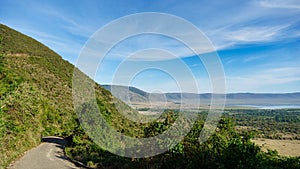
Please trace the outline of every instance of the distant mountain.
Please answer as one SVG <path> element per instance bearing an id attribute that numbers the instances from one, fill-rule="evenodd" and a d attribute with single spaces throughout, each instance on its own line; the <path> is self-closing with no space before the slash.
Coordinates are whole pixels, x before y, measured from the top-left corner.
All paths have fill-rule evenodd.
<path id="1" fill-rule="evenodd" d="M 253 105 L 251 104 L 259 105 L 272 104 L 270 105 L 287 104 L 300 104 L 300 92 L 292 93 L 229 93 L 225 95 L 221 94 L 203 93 L 205 94 L 185 93 L 175 93 L 155 94 L 151 94 L 144 91 L 140 89 L 134 87 L 130 87 L 113 85 L 103 85 L 104 88 L 111 91 L 114 89 L 118 95 L 115 96 L 120 99 L 126 102 L 130 101 L 133 102 L 143 102 L 147 101 L 149 96 L 154 95 L 159 95 L 159 98 L 166 98 L 166 100 L 170 102 L 177 103 L 183 102 L 185 104 L 194 104 L 196 99 L 200 99 L 201 104 L 210 104 L 213 94 L 219 98 L 226 98 L 226 104 L 229 105 Z M 130 96 L 126 99 L 123 99 L 127 96 Z M 130 95 L 126 95 L 128 91 Z M 135 99 L 140 98 L 142 99 Z"/>
<path id="2" fill-rule="evenodd" d="M 147 99 L 149 95 L 148 93 L 137 88 L 133 87 L 120 86 L 102 85 L 102 87 L 111 92 L 115 93 L 115 97 L 116 97 L 124 101 L 129 102 L 147 102 Z"/>
<path id="3" fill-rule="evenodd" d="M 300 93 L 298 92 L 294 93 L 235 93 L 227 94 L 227 103 L 230 104 L 255 104 L 260 105 L 269 104 L 273 105 L 284 104 L 300 104 Z"/>

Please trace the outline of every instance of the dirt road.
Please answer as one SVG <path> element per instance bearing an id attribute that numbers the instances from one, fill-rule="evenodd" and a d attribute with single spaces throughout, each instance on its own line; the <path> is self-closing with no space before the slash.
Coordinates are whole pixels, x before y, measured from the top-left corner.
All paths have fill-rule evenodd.
<path id="1" fill-rule="evenodd" d="M 22 157 L 18 160 L 12 163 L 8 169 L 78 169 L 81 167 L 78 167 L 67 159 L 64 155 L 63 150 L 63 146 L 65 146 L 66 142 L 64 139 L 58 137 L 54 137 L 50 136 L 52 137 L 47 137 L 43 138 L 44 142 L 35 148 L 32 149 L 25 153 L 23 157 Z"/>

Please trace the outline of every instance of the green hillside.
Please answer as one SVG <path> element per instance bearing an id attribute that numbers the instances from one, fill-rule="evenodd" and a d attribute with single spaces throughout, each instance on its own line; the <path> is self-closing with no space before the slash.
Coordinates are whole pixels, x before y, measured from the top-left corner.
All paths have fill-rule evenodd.
<path id="1" fill-rule="evenodd" d="M 75 126 L 75 115 L 72 110 L 72 100 L 69 99 L 71 92 L 70 88 L 71 84 L 71 77 L 73 69 L 72 65 L 63 60 L 54 52 L 40 43 L 31 38 L 21 34 L 3 25 L 0 25 L 0 38 L 1 42 L 0 55 L 0 95 L 1 99 L 0 120 L 0 166 L 6 166 L 11 160 L 15 158 L 23 152 L 39 144 L 40 140 L 42 134 L 52 134 L 61 135 L 70 133 Z"/>
<path id="2" fill-rule="evenodd" d="M 6 166 L 23 152 L 39 144 L 42 136 L 50 135 L 54 135 L 66 137 L 72 135 L 79 129 L 80 129 L 76 115 L 73 109 L 72 90 L 72 79 L 74 66 L 61 58 L 60 56 L 50 49 L 37 41 L 10 28 L 1 24 L 0 27 L 0 119 L 0 168 Z M 96 90 L 97 98 L 102 105 L 101 108 L 109 112 L 110 119 L 115 119 L 110 122 L 119 130 L 130 125 L 117 111 L 113 105 L 111 93 L 96 84 Z M 138 131 L 133 130 L 127 131 L 129 135 L 138 135 Z M 86 78 L 88 77 L 81 73 Z"/>

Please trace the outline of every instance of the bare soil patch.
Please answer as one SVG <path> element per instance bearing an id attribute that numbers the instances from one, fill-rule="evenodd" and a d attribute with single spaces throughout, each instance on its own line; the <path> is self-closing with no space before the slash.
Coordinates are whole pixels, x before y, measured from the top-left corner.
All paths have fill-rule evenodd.
<path id="1" fill-rule="evenodd" d="M 300 140 L 280 140 L 270 139 L 258 138 L 251 141 L 255 142 L 254 143 L 260 146 L 261 146 L 263 151 L 267 151 L 269 149 L 273 150 L 277 150 L 279 155 L 288 156 L 292 156 L 297 157 L 295 156 L 300 156 Z"/>

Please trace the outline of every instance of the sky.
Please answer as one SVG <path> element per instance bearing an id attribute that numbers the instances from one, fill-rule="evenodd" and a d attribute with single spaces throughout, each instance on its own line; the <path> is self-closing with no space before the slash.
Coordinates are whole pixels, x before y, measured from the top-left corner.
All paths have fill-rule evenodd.
<path id="1" fill-rule="evenodd" d="M 174 32 L 191 42 L 188 46 L 177 39 L 159 34 L 143 34 L 127 37 L 113 46 L 100 63 L 94 64 L 98 66 L 95 74 L 90 74 L 99 84 L 110 84 L 131 85 L 150 92 L 193 92 L 204 93 L 217 91 L 213 86 L 223 84 L 217 80 L 223 78 L 214 74 L 214 69 L 206 65 L 205 58 L 219 58 L 211 61 L 210 66 L 215 65 L 217 70 L 221 70 L 224 74 L 226 92 L 231 93 L 243 92 L 274 93 L 300 92 L 300 0 L 230 0 L 222 1 L 200 0 L 183 1 L 163 0 L 128 0 L 124 1 L 110 0 L 94 0 L 87 1 L 81 0 L 67 1 L 53 0 L 49 1 L 41 0 L 2 0 L 0 7 L 0 23 L 4 24 L 38 40 L 59 54 L 66 60 L 77 66 L 89 41 L 95 37 L 99 31 L 106 26 L 127 16 L 145 12 L 155 12 L 169 16 L 177 17 L 195 26 L 203 35 L 209 43 L 200 43 L 195 34 L 183 24 L 176 24 L 170 21 L 157 19 L 149 20 L 148 24 L 138 24 L 144 20 L 131 20 L 120 26 L 109 31 L 106 38 L 116 38 L 119 32 L 127 32 L 144 29 L 146 25 L 156 24 L 155 30 L 167 32 Z M 91 59 L 91 63 L 99 60 L 99 58 L 95 60 Z M 206 50 L 207 46 L 214 50 Z M 189 49 L 196 49 L 196 52 Z"/>

